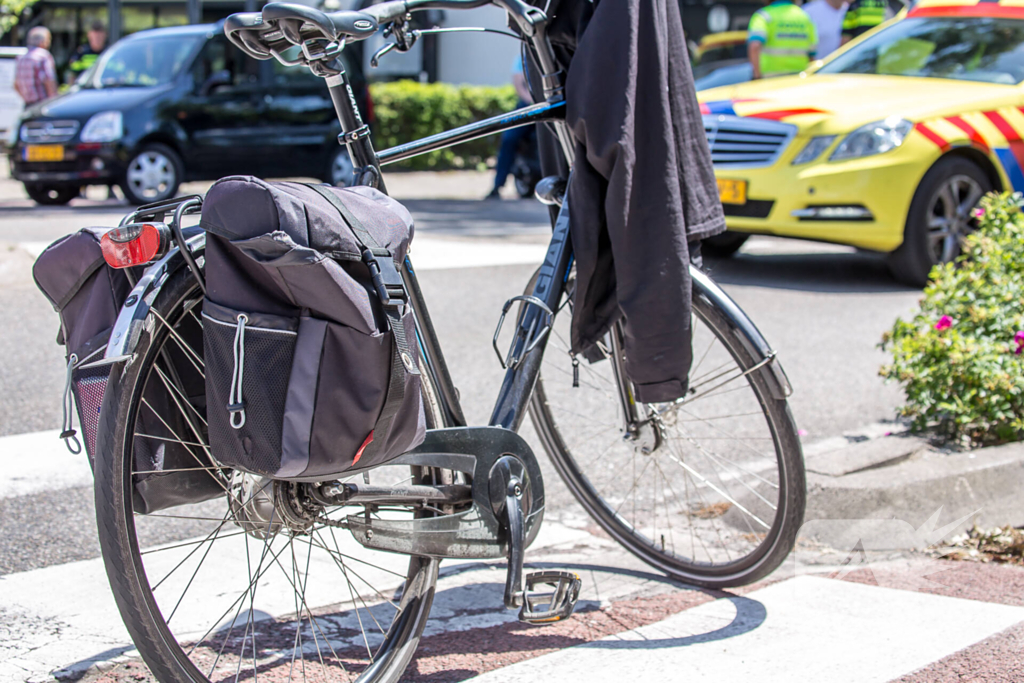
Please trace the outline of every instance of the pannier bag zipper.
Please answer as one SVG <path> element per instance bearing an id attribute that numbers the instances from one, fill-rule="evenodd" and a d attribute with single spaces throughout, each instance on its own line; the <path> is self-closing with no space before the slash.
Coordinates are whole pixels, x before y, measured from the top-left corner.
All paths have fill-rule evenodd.
<path id="1" fill-rule="evenodd" d="M 245 354 L 244 342 L 245 338 L 245 326 L 249 318 L 244 314 L 238 314 L 237 323 L 233 347 L 234 366 L 229 394 L 229 403 L 226 407 L 230 414 L 229 422 L 232 428 L 236 430 L 240 429 L 244 426 L 246 419 L 243 395 L 243 378 Z"/>
<path id="2" fill-rule="evenodd" d="M 67 366 L 66 379 L 62 404 L 63 413 L 61 438 L 70 452 L 76 455 L 82 453 L 82 446 L 76 435 L 77 433 L 73 426 L 74 408 L 73 397 L 71 389 L 73 369 L 77 363 L 78 359 L 76 354 L 71 354 Z"/>

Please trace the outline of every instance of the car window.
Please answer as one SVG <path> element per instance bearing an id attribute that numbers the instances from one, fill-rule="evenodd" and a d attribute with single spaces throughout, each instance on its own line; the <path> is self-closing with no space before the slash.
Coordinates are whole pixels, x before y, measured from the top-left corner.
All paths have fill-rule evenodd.
<path id="1" fill-rule="evenodd" d="M 237 89 L 250 89 L 257 86 L 259 81 L 259 62 L 249 57 L 222 37 L 217 37 L 208 41 L 193 64 L 192 73 L 195 85 L 200 86 L 213 75 L 219 72 L 228 72 L 231 84 L 219 87 L 218 92 L 228 88 Z"/>
<path id="2" fill-rule="evenodd" d="M 163 84 L 172 80 L 180 71 L 194 49 L 199 36 L 175 36 L 137 38 L 117 43 L 100 57 L 88 82 L 82 85 L 95 88 L 130 87 L 145 87 Z"/>
<path id="3" fill-rule="evenodd" d="M 1024 81 L 1024 20 L 981 17 L 964 18 L 948 17 L 917 18 L 911 17 L 895 23 L 830 61 L 818 73 L 853 73 L 942 78 L 985 82 L 1010 85 Z"/>

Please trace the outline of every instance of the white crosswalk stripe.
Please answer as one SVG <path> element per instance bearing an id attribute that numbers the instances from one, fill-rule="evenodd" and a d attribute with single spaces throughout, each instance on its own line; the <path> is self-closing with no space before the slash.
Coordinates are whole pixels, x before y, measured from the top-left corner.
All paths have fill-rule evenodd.
<path id="1" fill-rule="evenodd" d="M 734 599 L 722 599 L 685 611 L 651 625 L 519 663 L 475 678 L 480 683 L 510 683 L 531 680 L 556 680 L 568 683 L 597 683 L 626 681 L 708 683 L 747 681 L 789 683 L 796 680 L 837 683 L 884 683 L 975 643 L 1024 619 L 1024 609 L 802 575 Z"/>

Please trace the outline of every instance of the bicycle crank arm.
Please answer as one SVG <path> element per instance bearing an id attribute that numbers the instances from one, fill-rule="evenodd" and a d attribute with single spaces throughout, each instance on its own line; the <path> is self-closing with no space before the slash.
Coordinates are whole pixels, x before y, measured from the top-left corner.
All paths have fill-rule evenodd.
<path id="1" fill-rule="evenodd" d="M 468 500 L 463 485 L 439 486 L 369 487 L 357 484 L 328 484 L 318 492 L 338 503 L 377 502 L 388 498 L 435 503 L 455 504 L 456 512 L 412 519 L 378 519 L 368 515 L 350 515 L 343 524 L 360 544 L 368 548 L 409 555 L 457 559 L 485 559 L 505 557 L 508 562 L 504 599 L 505 607 L 519 610 L 519 620 L 537 624 L 552 623 L 572 615 L 582 583 L 575 573 L 545 571 L 523 576 L 525 551 L 539 531 L 544 511 L 544 487 L 539 465 L 529 445 L 517 433 L 498 427 L 461 427 L 428 431 L 424 442 L 414 450 L 388 463 L 462 471 L 472 481 Z M 538 589 L 546 586 L 552 589 L 541 594 Z"/>
<path id="2" fill-rule="evenodd" d="M 489 483 L 492 507 L 502 518 L 507 535 L 507 571 L 503 602 L 508 609 L 520 608 L 518 618 L 522 621 L 534 624 L 545 624 L 557 622 L 571 615 L 578 600 L 581 584 L 580 576 L 572 573 L 556 571 L 536 572 L 527 576 L 524 586 L 523 571 L 525 548 L 524 516 L 531 508 L 530 490 L 526 471 L 521 461 L 513 456 L 507 455 L 499 459 L 492 468 Z M 550 586 L 552 591 L 541 593 L 537 591 L 537 586 Z"/>
<path id="3" fill-rule="evenodd" d="M 455 504 L 455 513 L 405 519 L 382 519 L 353 514 L 343 522 L 359 543 L 368 548 L 410 555 L 456 559 L 488 559 L 506 557 L 508 552 L 507 520 L 492 504 L 491 484 L 497 463 L 517 462 L 522 489 L 530 505 L 522 514 L 522 540 L 513 543 L 521 552 L 533 541 L 539 530 L 544 511 L 544 490 L 539 465 L 529 445 L 517 433 L 498 427 L 460 427 L 448 429 L 429 430 L 423 443 L 412 451 L 388 463 L 440 468 L 462 472 L 471 483 L 468 497 L 462 485 L 442 487 L 397 487 L 390 491 L 396 498 L 424 500 L 434 509 L 440 504 Z M 367 504 L 379 504 L 390 492 L 369 489 L 361 484 L 324 486 L 324 494 L 331 493 L 335 501 L 349 503 L 356 497 Z"/>

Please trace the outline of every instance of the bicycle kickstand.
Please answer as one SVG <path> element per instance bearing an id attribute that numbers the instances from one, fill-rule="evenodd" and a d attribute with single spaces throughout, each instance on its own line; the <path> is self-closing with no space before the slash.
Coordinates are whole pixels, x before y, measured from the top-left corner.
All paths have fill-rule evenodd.
<path id="1" fill-rule="evenodd" d="M 530 510 L 531 500 L 525 467 L 516 457 L 506 456 L 499 459 L 492 470 L 489 482 L 490 499 L 493 509 L 505 528 L 507 540 L 507 574 L 504 595 L 505 606 L 509 609 L 519 608 L 518 620 L 533 624 L 547 624 L 559 622 L 571 616 L 579 598 L 581 579 L 577 574 L 564 571 L 542 571 L 529 574 L 523 579 L 525 547 L 525 520 Z"/>

